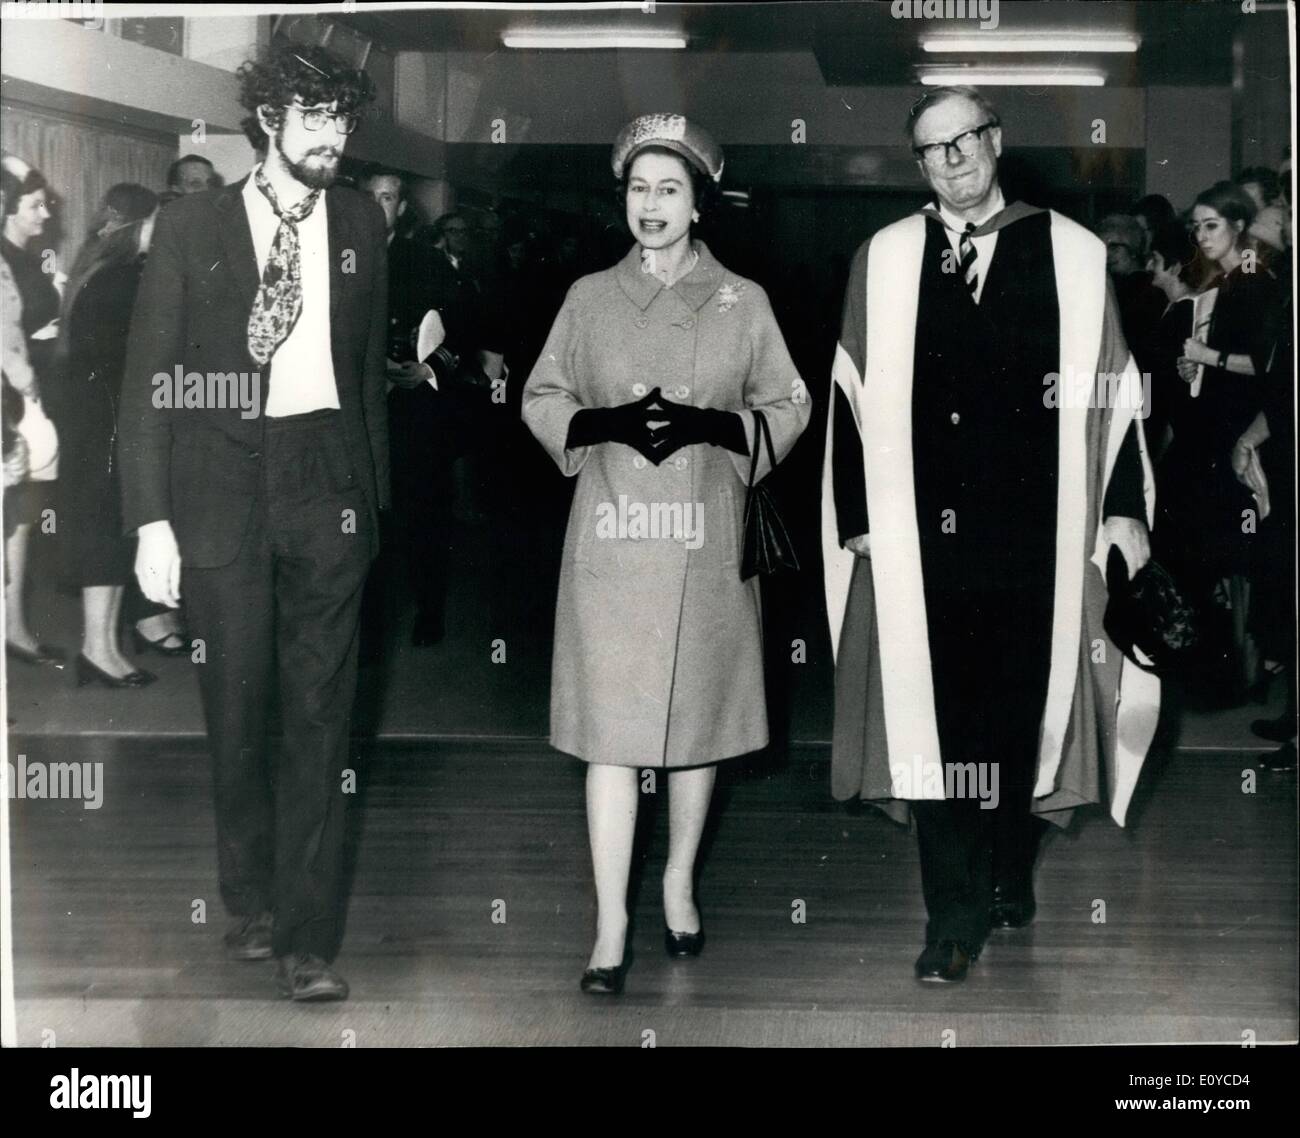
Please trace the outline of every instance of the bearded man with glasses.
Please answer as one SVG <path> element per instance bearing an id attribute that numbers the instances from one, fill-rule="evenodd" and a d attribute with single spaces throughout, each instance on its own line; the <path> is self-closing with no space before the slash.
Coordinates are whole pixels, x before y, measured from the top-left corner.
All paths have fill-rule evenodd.
<path id="1" fill-rule="evenodd" d="M 911 108 L 905 132 L 935 202 L 878 232 L 860 248 L 852 264 L 834 370 L 824 467 L 823 542 L 828 611 L 836 660 L 832 787 L 835 797 L 869 800 L 902 822 L 915 815 L 928 924 L 915 972 L 920 981 L 960 982 L 993 928 L 1020 928 L 1034 918 L 1033 865 L 1043 817 L 1064 824 L 1075 806 L 1105 800 L 1121 825 L 1155 724 L 1159 682 L 1128 661 L 1103 628 L 1108 553 L 1117 548 L 1130 575 L 1146 564 L 1154 485 L 1140 425 L 1141 386 L 1121 331 L 1100 240 L 1060 214 L 1004 199 L 996 176 L 1003 136 L 998 114 L 978 90 L 933 88 Z M 1124 376 L 1098 400 L 1091 380 L 1098 371 Z"/>
<path id="2" fill-rule="evenodd" d="M 125 532 L 139 534 L 136 574 L 147 597 L 176 608 L 182 595 L 202 659 L 195 653 L 214 772 L 220 889 L 234 922 L 224 940 L 228 956 L 240 960 L 278 959 L 280 994 L 299 1000 L 343 999 L 349 987 L 332 967 L 342 927 L 344 818 L 355 777 L 349 755 L 349 722 L 356 681 L 362 587 L 378 547 L 378 514 L 389 498 L 385 369 L 387 262 L 384 215 L 371 197 L 334 184 L 344 147 L 375 92 L 371 80 L 319 49 L 287 44 L 240 68 L 241 100 L 267 136 L 267 157 L 239 184 L 178 199 L 160 215 L 133 315 L 120 425 Z M 157 377 L 186 376 L 184 399 L 161 398 Z M 275 748 L 266 739 L 271 706 L 279 706 L 283 742 Z M 238 400 L 228 397 L 231 378 L 240 380 Z"/>

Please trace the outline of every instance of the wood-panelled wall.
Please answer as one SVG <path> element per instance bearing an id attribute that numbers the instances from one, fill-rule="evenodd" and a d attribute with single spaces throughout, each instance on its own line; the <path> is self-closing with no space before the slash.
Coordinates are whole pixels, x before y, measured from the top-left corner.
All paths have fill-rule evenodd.
<path id="1" fill-rule="evenodd" d="M 46 111 L 25 105 L 4 102 L 0 116 L 0 146 L 40 169 L 56 194 L 55 225 L 46 231 L 51 240 L 47 246 L 56 250 L 60 267 L 67 272 L 86 234 L 90 222 L 107 189 L 120 182 L 136 182 L 158 193 L 165 189 L 168 165 L 177 157 L 176 136 L 152 135 L 136 130 L 126 131 L 110 122 Z"/>

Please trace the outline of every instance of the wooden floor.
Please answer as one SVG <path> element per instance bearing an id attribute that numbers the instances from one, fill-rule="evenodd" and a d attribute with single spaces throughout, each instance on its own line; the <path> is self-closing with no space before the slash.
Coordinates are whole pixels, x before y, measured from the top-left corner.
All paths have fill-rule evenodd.
<path id="1" fill-rule="evenodd" d="M 921 986 L 910 973 L 924 927 L 914 838 L 870 809 L 844 807 L 830 800 L 824 749 L 802 748 L 784 763 L 725 766 L 698 894 L 710 941 L 700 959 L 670 963 L 662 954 L 658 885 L 665 849 L 663 794 L 645 799 L 633 938 L 636 957 L 623 998 L 599 1000 L 577 990 L 594 926 L 580 764 L 538 747 L 386 744 L 366 756 L 347 935 L 338 965 L 354 991 L 347 1003 L 299 1008 L 275 998 L 272 966 L 224 960 L 207 759 L 199 742 L 93 738 L 13 737 L 10 752 L 32 761 L 103 762 L 105 800 L 97 811 L 69 801 L 11 800 L 17 1043 L 38 1046 L 51 1030 L 58 1045 L 337 1045 L 352 1031 L 359 1046 L 641 1044 L 652 1030 L 658 1045 L 936 1045 L 950 1028 L 962 1045 L 1240 1040 L 1249 1028 L 1261 1042 L 1297 1039 L 1296 780 L 1261 772 L 1255 794 L 1242 793 L 1242 755 L 1187 752 L 1150 763 L 1127 831 L 1094 814 L 1049 839 L 1038 866 L 1039 917 L 1031 929 L 998 934 L 962 987 Z M 196 899 L 207 903 L 207 924 L 192 922 Z M 806 902 L 806 924 L 791 921 L 793 902 Z"/>

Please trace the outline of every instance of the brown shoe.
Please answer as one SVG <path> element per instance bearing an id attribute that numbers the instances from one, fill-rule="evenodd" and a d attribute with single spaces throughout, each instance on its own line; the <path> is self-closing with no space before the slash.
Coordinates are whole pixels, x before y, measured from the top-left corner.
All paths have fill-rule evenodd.
<path id="1" fill-rule="evenodd" d="M 349 988 L 345 980 L 340 976 L 321 958 L 310 954 L 293 953 L 279 958 L 277 979 L 281 995 L 302 1002 L 345 1000 L 349 994 Z"/>
<path id="2" fill-rule="evenodd" d="M 273 955 L 272 942 L 272 914 L 267 911 L 253 915 L 239 918 L 224 936 L 224 943 L 227 955 L 231 959 L 245 961 L 270 959 Z"/>

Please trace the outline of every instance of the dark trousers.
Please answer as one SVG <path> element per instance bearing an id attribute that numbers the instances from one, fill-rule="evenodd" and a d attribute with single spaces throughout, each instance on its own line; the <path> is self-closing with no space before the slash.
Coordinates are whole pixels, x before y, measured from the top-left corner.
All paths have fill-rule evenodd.
<path id="1" fill-rule="evenodd" d="M 439 624 L 444 618 L 452 508 L 456 497 L 451 466 L 464 441 L 455 438 L 454 392 L 436 392 L 424 385 L 413 390 L 396 389 L 389 394 L 390 440 L 395 543 L 407 563 L 410 583 L 421 617 Z M 449 388 L 451 381 L 443 381 L 443 388 Z"/>
<path id="2" fill-rule="evenodd" d="M 266 421 L 263 486 L 239 552 L 232 564 L 210 569 L 184 568 L 183 585 L 191 634 L 204 641 L 207 660 L 198 667 L 214 773 L 219 875 L 223 900 L 233 915 L 274 912 L 274 953 L 305 952 L 332 960 L 337 951 L 343 916 L 342 876 L 345 811 L 350 791 L 349 720 L 356 687 L 359 610 L 369 564 L 368 529 L 373 523 L 348 459 L 338 411 L 320 411 Z M 268 715 L 278 692 L 283 738 L 277 751 L 267 746 Z"/>
<path id="3" fill-rule="evenodd" d="M 985 940 L 994 885 L 1015 889 L 1028 886 L 1043 824 L 1030 814 L 1040 722 L 1045 700 L 1050 656 L 1052 586 L 1049 578 L 1033 587 L 973 590 L 926 591 L 937 718 L 949 798 L 914 802 L 924 893 L 928 915 L 927 942 L 952 939 L 978 948 Z M 954 764 L 986 764 L 985 787 L 991 790 L 994 763 L 996 767 L 997 805 L 991 809 L 968 785 L 965 797 L 959 797 L 964 782 L 949 773 Z"/>

